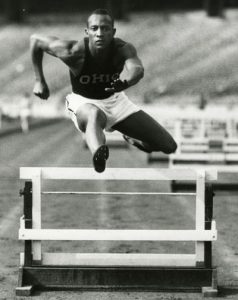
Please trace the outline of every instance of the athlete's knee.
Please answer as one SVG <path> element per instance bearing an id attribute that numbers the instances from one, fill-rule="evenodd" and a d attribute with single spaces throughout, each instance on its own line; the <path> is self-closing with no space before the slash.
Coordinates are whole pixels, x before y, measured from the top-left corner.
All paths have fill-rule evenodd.
<path id="1" fill-rule="evenodd" d="M 177 148 L 177 143 L 172 139 L 168 141 L 164 147 L 163 152 L 167 154 L 171 154 L 175 152 Z"/>
<path id="2" fill-rule="evenodd" d="M 170 138 L 165 141 L 166 142 L 161 143 L 161 142 L 159 139 L 158 141 L 151 144 L 150 143 L 152 151 L 161 151 L 165 153 L 166 154 L 170 154 L 175 152 L 177 148 L 177 145 L 173 138 Z"/>

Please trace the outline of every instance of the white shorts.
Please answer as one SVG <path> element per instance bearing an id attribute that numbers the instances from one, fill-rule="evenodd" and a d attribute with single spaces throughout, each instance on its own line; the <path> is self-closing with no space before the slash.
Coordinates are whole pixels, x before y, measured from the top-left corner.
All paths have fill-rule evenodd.
<path id="1" fill-rule="evenodd" d="M 80 130 L 78 124 L 76 116 L 76 112 L 79 110 L 82 105 L 87 104 L 92 104 L 96 106 L 104 112 L 106 116 L 107 120 L 105 130 L 111 132 L 109 131 L 113 131 L 112 126 L 121 121 L 125 119 L 132 114 L 139 111 L 141 109 L 132 102 L 131 102 L 124 92 L 119 92 L 121 93 L 116 93 L 108 98 L 104 99 L 90 99 L 74 93 L 72 93 L 66 96 L 66 109 L 68 110 L 69 114 L 77 129 Z"/>

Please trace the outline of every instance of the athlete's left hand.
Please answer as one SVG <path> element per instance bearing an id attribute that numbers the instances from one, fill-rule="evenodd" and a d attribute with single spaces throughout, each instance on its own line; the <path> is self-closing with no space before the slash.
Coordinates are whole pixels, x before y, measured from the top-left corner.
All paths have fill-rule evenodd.
<path id="1" fill-rule="evenodd" d="M 125 80 L 123 81 L 119 79 L 114 80 L 111 84 L 111 87 L 109 88 L 105 88 L 105 91 L 112 93 L 120 92 L 126 89 L 127 87 L 128 89 L 128 82 Z"/>

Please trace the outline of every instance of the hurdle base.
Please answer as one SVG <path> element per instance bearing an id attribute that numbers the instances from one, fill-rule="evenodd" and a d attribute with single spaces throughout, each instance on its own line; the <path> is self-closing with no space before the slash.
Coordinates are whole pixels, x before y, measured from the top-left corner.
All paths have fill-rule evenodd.
<path id="1" fill-rule="evenodd" d="M 217 297 L 218 293 L 218 290 L 216 288 L 210 287 L 203 287 L 202 289 L 202 293 L 205 298 L 208 297 Z"/>
<path id="2" fill-rule="evenodd" d="M 16 296 L 24 297 L 29 296 L 31 296 L 33 292 L 33 286 L 24 286 L 22 287 L 17 287 L 16 290 Z"/>
<path id="3" fill-rule="evenodd" d="M 172 182 L 171 180 L 171 191 L 173 192 L 190 191 L 194 191 L 196 190 L 196 186 L 194 183 L 187 181 L 177 181 L 173 180 Z M 214 182 L 212 183 L 213 187 L 213 190 L 216 191 L 228 191 L 226 190 L 232 191 L 236 191 L 238 190 L 238 186 L 237 183 L 218 182 Z"/>
<path id="4" fill-rule="evenodd" d="M 21 279 L 16 290 L 17 295 L 26 296 L 30 296 L 34 290 L 81 290 L 88 291 L 92 290 L 135 291 L 150 291 L 167 292 L 171 291 L 176 292 L 203 292 L 204 296 L 215 294 L 216 287 L 212 286 L 216 275 L 216 268 L 180 267 L 165 267 L 152 267 L 148 268 L 142 267 L 84 267 L 40 266 L 20 267 Z"/>
<path id="5" fill-rule="evenodd" d="M 161 162 L 168 162 L 169 160 L 169 155 L 167 154 L 162 153 L 164 152 L 152 152 L 147 155 L 147 161 L 149 164 Z"/>

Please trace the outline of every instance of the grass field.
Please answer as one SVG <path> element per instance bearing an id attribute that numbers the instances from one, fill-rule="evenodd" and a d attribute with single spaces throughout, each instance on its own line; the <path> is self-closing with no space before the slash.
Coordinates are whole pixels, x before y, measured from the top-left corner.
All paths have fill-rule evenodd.
<path id="1" fill-rule="evenodd" d="M 167 103 L 183 105 L 190 103 L 197 105 L 201 92 L 209 96 L 209 102 L 236 105 L 236 85 L 238 62 L 237 40 L 238 28 L 238 11 L 228 11 L 226 20 L 208 19 L 203 12 L 177 13 L 166 16 L 153 13 L 132 15 L 130 23 L 124 22 L 117 23 L 118 35 L 129 41 L 133 41 L 145 66 L 146 74 L 144 80 L 137 86 L 127 91 L 132 99 L 140 104 L 145 99 L 150 102 Z M 18 133 L 1 137 L 0 154 L 0 300 L 15 300 L 15 288 L 17 284 L 19 253 L 23 248 L 23 243 L 18 242 L 17 235 L 19 224 L 19 218 L 22 214 L 22 199 L 18 195 L 24 183 L 19 180 L 19 166 L 65 166 L 91 167 L 91 157 L 89 151 L 83 147 L 82 141 L 70 121 L 66 120 L 49 126 L 39 127 L 25 136 Z M 191 199 L 186 200 L 181 197 L 175 202 L 168 198 L 164 198 L 159 203 L 154 199 L 129 199 L 122 201 L 116 197 L 95 199 L 89 198 L 78 199 L 53 197 L 45 200 L 42 206 L 44 227 L 74 227 L 83 226 L 87 227 L 142 228 L 173 228 L 178 226 L 188 228 L 194 221 L 194 206 Z M 0 85 L 1 89 L 0 100 L 5 105 L 18 100 L 19 95 L 32 90 L 33 78 L 29 50 L 29 36 L 34 32 L 38 32 L 73 39 L 83 37 L 83 16 L 74 16 L 66 19 L 59 15 L 56 23 L 50 15 L 43 19 L 37 18 L 20 27 L 12 25 L 5 26 L 1 25 L 0 38 L 2 47 L 0 59 Z M 214 263 L 218 268 L 218 275 L 220 291 L 219 300 L 238 299 L 238 279 L 237 192 L 216 192 L 214 203 L 214 213 L 217 223 L 219 236 L 218 241 L 214 243 Z M 201 294 L 144 293 L 80 292 L 48 292 L 38 293 L 31 299 L 107 300 L 202 300 Z M 87 250 L 141 252 L 147 247 L 150 252 L 163 251 L 172 251 L 172 245 L 159 245 L 152 243 L 132 245 L 128 243 L 98 243 L 93 244 L 83 243 L 52 243 L 45 245 L 51 250 L 59 251 L 70 248 L 74 251 L 79 250 L 83 252 Z M 58 102 L 63 104 L 63 95 L 70 90 L 67 68 L 54 58 L 46 56 L 44 61 L 46 76 L 53 96 L 44 106 L 42 113 Z M 148 167 L 145 154 L 131 149 L 111 149 L 108 167 Z M 123 184 L 117 190 L 138 189 L 170 191 L 169 184 L 156 185 L 146 182 L 139 186 L 132 182 Z M 83 189 L 107 189 L 111 188 L 103 183 L 92 186 L 86 182 Z M 173 251 L 181 252 L 184 248 L 191 252 L 191 245 L 184 244 L 174 247 Z M 43 106 L 38 99 L 34 99 L 37 106 Z M 64 182 L 60 189 L 67 188 Z M 72 184 L 71 188 L 79 188 Z"/>

